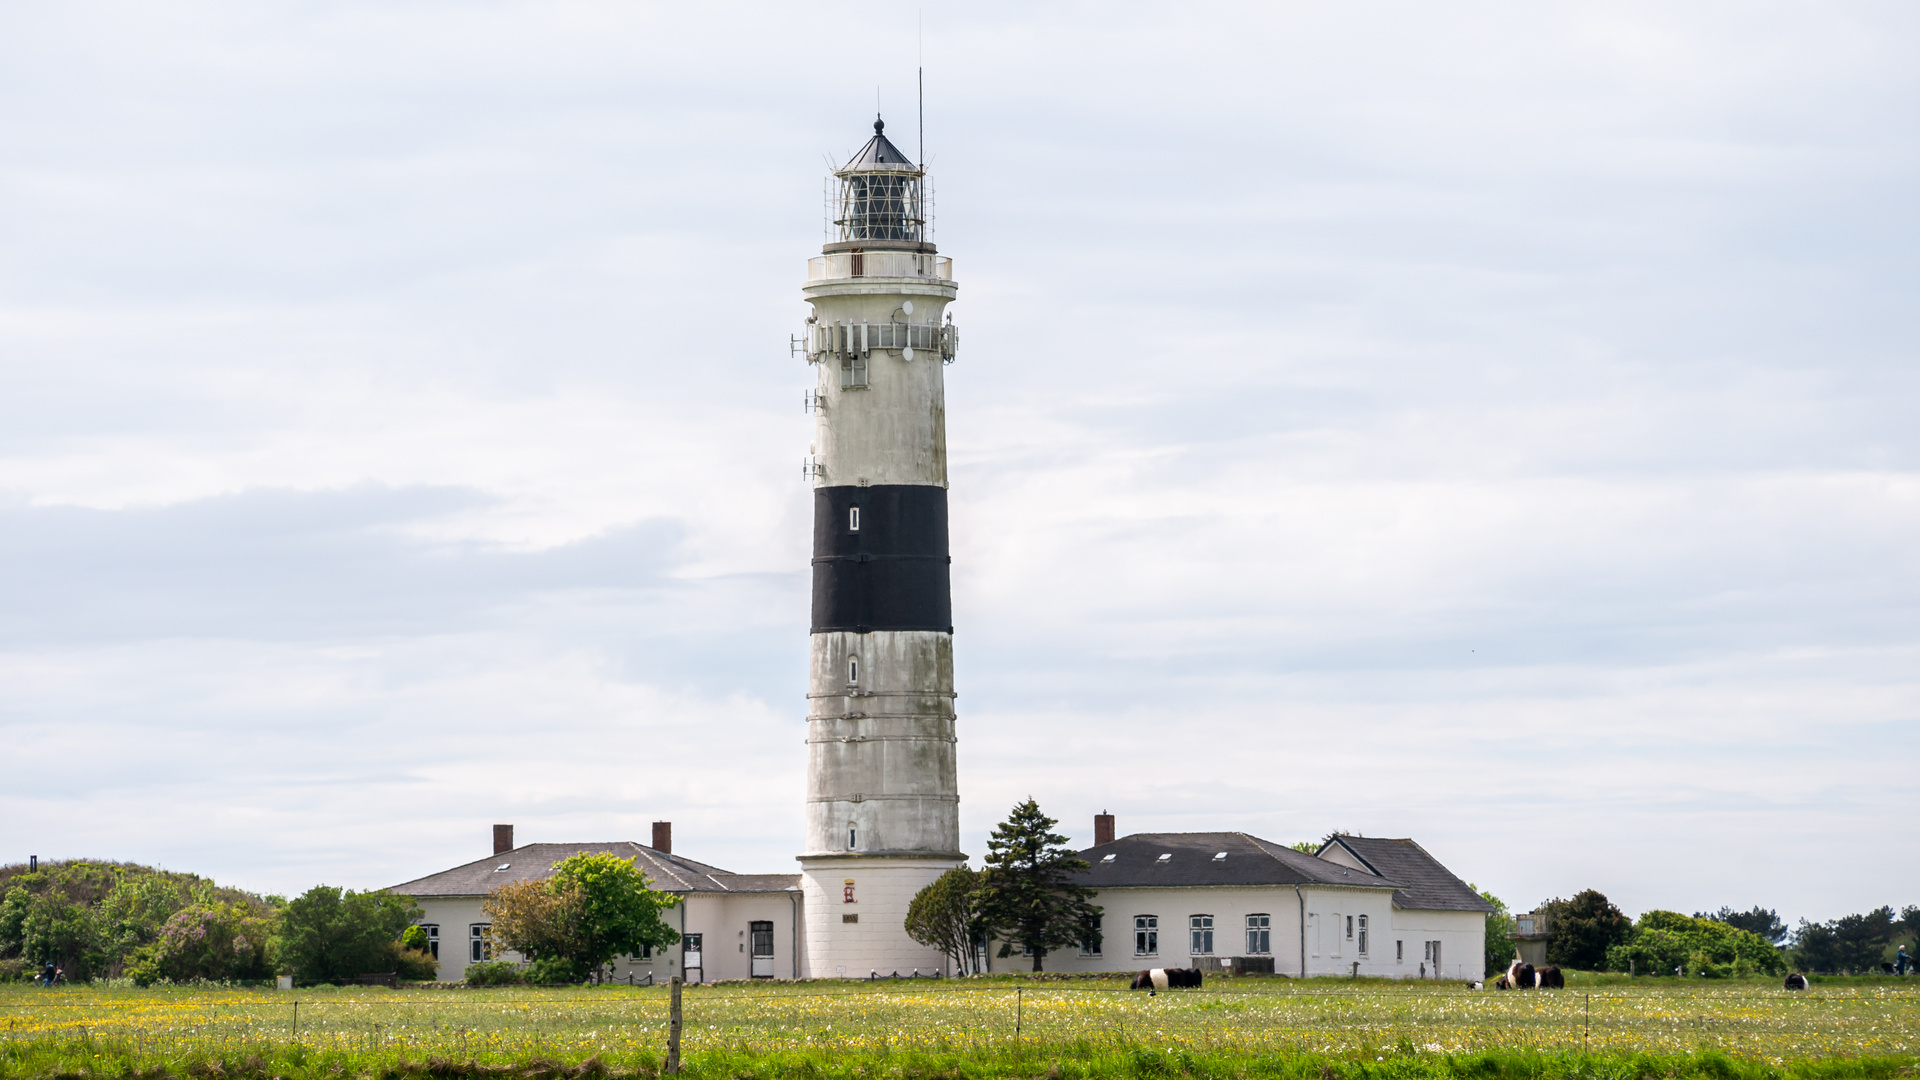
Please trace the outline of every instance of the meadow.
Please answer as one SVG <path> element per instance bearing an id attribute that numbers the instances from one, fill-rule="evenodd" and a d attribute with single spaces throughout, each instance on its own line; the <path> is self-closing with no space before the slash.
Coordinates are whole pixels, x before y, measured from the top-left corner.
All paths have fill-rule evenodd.
<path id="1" fill-rule="evenodd" d="M 1713 1075 L 1920 1075 L 1920 991 L 1897 983 L 1825 983 L 1794 994 L 1769 981 L 1579 980 L 1563 992 L 1480 992 L 1455 984 L 1250 978 L 1216 980 L 1197 992 L 1130 993 L 1122 980 L 996 980 L 742 984 L 688 987 L 684 994 L 683 1050 L 690 1075 L 926 1076 L 1287 1075 Z M 0 986 L 0 1078 L 112 1076 L 397 1076 L 649 1074 L 658 1070 L 666 1039 L 668 999 L 666 988 L 335 989 L 38 988 Z"/>

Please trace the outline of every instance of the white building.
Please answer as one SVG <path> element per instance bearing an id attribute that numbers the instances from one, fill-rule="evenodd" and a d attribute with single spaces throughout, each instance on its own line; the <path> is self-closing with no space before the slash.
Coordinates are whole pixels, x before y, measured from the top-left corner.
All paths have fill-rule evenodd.
<path id="1" fill-rule="evenodd" d="M 1483 978 L 1485 917 L 1493 908 L 1412 840 L 1336 835 L 1312 855 L 1240 832 L 1133 834 L 1080 852 L 1092 867 L 1079 880 L 1098 892 L 1093 902 L 1103 909 L 1101 946 L 1048 955 L 1045 968 L 1060 971 L 1122 971 L 1158 967 L 1189 967 L 1275 973 L 1301 977 L 1326 975 L 1477 980 Z M 1111 829 L 1111 818 L 1102 814 L 1095 837 Z"/>
<path id="2" fill-rule="evenodd" d="M 549 877 L 556 862 L 579 853 L 608 853 L 632 860 L 658 890 L 676 894 L 681 902 L 663 917 L 682 936 L 679 944 L 661 952 L 618 958 L 611 970 L 615 981 L 664 982 L 676 974 L 692 982 L 753 978 L 798 978 L 804 958 L 800 875 L 739 875 L 672 854 L 670 824 L 661 822 L 654 825 L 654 847 L 630 842 L 513 845 L 511 826 L 496 826 L 494 855 L 393 887 L 388 891 L 413 898 L 425 912 L 419 923 L 427 927 L 442 981 L 461 981 L 469 964 L 484 959 L 522 960 L 516 953 L 493 957 L 485 932 L 490 924 L 481 903 L 492 889 L 515 882 Z"/>

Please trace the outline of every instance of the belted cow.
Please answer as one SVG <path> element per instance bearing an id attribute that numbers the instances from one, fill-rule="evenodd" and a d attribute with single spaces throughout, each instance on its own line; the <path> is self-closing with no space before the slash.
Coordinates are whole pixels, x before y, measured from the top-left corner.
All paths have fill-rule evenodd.
<path id="1" fill-rule="evenodd" d="M 1202 972 L 1197 969 L 1152 969 L 1139 972 L 1133 981 L 1130 988 L 1136 990 L 1144 989 L 1154 993 L 1160 990 L 1174 988 L 1199 988 L 1202 984 Z"/>
<path id="2" fill-rule="evenodd" d="M 1786 975 L 1784 982 L 1784 989 L 1791 991 L 1808 989 L 1808 982 L 1805 975 L 1796 972 Z"/>
<path id="3" fill-rule="evenodd" d="M 1563 989 L 1565 985 L 1564 975 L 1556 965 L 1537 968 L 1516 958 L 1496 985 L 1497 988 L 1529 989 L 1544 988 Z"/>

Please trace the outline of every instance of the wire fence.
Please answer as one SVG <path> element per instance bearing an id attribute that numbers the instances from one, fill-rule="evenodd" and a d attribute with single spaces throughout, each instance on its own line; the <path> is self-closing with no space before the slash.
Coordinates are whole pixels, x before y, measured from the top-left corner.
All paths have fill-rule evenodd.
<path id="1" fill-rule="evenodd" d="M 1450 1053 L 1496 1048 L 1602 1052 L 1690 1051 L 1704 1046 L 1763 1060 L 1920 1050 L 1920 992 L 1894 987 L 1822 988 L 1797 993 L 1751 986 L 1502 992 L 1436 986 L 1334 987 L 1238 978 L 1209 988 L 1148 994 L 1112 985 L 982 985 L 770 983 L 687 987 L 684 994 L 684 1050 L 964 1050 L 1018 1043 L 1099 1047 L 1347 1053 L 1375 1047 Z M 23 990 L 0 993 L 0 1033 L 10 1040 L 110 1039 L 144 1050 L 234 1049 L 271 1042 L 325 1049 L 464 1055 L 663 1052 L 668 1038 L 668 990 L 612 986 L 581 990 L 221 991 L 172 988 L 145 991 Z"/>

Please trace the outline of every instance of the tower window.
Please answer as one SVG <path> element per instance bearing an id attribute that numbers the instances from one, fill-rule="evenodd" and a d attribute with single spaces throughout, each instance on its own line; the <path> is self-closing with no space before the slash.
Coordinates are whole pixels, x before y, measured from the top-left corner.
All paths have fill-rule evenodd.
<path id="1" fill-rule="evenodd" d="M 865 356 L 855 355 L 843 358 L 841 364 L 841 387 L 845 389 L 868 388 L 868 362 Z"/>
<path id="2" fill-rule="evenodd" d="M 848 683 L 857 683 L 859 674 L 859 666 L 857 657 L 849 657 L 848 664 Z"/>
<path id="3" fill-rule="evenodd" d="M 848 829 L 848 847 L 850 851 L 857 847 L 857 828 L 854 823 L 850 823 Z"/>
<path id="4" fill-rule="evenodd" d="M 860 507 L 854 506 L 849 508 L 848 529 L 851 533 L 860 531 Z"/>

